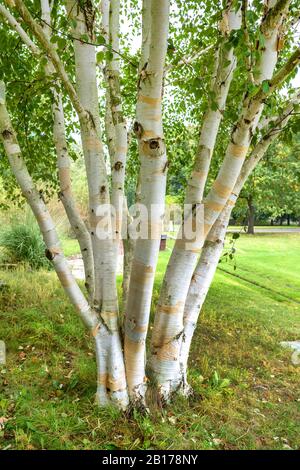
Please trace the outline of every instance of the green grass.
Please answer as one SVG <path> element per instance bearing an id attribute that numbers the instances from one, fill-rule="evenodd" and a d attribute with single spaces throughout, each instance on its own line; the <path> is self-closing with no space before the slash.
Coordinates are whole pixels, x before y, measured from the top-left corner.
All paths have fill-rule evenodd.
<path id="1" fill-rule="evenodd" d="M 53 273 L 1 272 L 1 279 L 7 282 L 9 288 L 1 291 L 0 302 L 0 338 L 6 340 L 8 351 L 8 367 L 0 369 L 0 415 L 8 419 L 0 433 L 0 448 L 21 449 L 265 449 L 300 448 L 300 399 L 299 390 L 300 368 L 292 365 L 290 352 L 278 346 L 280 341 L 300 339 L 300 305 L 293 300 L 299 299 L 299 274 L 300 236 L 292 234 L 243 236 L 237 241 L 236 270 L 222 262 L 221 267 L 287 295 L 291 300 L 219 270 L 205 304 L 192 349 L 189 379 L 195 390 L 195 396 L 188 402 L 179 398 L 161 413 L 146 418 L 138 414 L 129 418 L 114 409 L 98 409 L 93 405 L 96 377 L 93 344 L 65 297 Z M 160 253 L 156 286 L 160 283 L 173 241 L 168 241 L 168 251 Z"/>
<path id="2" fill-rule="evenodd" d="M 274 291 L 289 297 L 300 302 L 300 234 L 258 234 L 252 239 L 245 235 L 242 235 L 235 244 L 236 250 L 234 260 L 229 263 L 221 263 L 220 267 L 238 275 L 260 284 Z M 230 236 L 228 236 L 225 251 L 230 247 Z M 236 264 L 236 270 L 233 269 Z"/>
<path id="3" fill-rule="evenodd" d="M 280 229 L 284 230 L 289 229 L 299 229 L 299 225 L 295 223 L 294 223 L 290 225 L 286 225 L 286 223 L 282 225 L 255 225 L 254 230 L 257 228 L 260 229 Z M 230 230 L 233 229 L 237 229 L 244 230 L 244 226 L 238 225 L 229 225 L 228 229 Z"/>
<path id="4" fill-rule="evenodd" d="M 63 251 L 66 257 L 70 257 L 68 256 L 79 254 L 80 252 L 79 244 L 77 240 L 75 239 L 66 238 L 62 238 L 61 240 Z"/>

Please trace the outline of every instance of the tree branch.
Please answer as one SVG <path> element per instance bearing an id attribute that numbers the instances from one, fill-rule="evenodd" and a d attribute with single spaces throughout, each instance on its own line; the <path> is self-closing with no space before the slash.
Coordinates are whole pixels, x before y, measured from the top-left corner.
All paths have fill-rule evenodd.
<path id="1" fill-rule="evenodd" d="M 0 12 L 5 19 L 6 19 L 9 24 L 19 35 L 25 44 L 29 47 L 33 54 L 37 56 L 38 55 L 42 54 L 42 52 L 33 42 L 13 15 L 2 5 L 0 5 Z"/>
<path id="2" fill-rule="evenodd" d="M 165 68 L 165 75 L 171 71 L 181 66 L 189 65 L 204 55 L 213 48 L 215 47 L 215 44 L 211 44 L 205 48 L 199 51 L 198 51 L 191 55 L 186 55 L 182 56 L 180 60 L 177 63 L 173 64 L 174 63 L 168 64 Z"/>
<path id="3" fill-rule="evenodd" d="M 69 76 L 66 72 L 63 64 L 54 46 L 47 37 L 43 29 L 33 18 L 29 11 L 24 4 L 22 0 L 15 0 L 15 4 L 16 8 L 23 19 L 30 29 L 32 33 L 37 39 L 49 57 L 59 77 L 63 83 L 67 92 L 76 111 L 79 117 L 86 120 L 90 117 L 82 105 L 78 97 L 74 87 L 70 80 Z M 8 3 L 8 0 L 3 0 L 7 3 Z"/>

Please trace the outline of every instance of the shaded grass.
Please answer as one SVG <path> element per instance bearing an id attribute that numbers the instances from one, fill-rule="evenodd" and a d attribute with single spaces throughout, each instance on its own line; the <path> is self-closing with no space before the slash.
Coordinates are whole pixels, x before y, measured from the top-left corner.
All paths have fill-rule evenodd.
<path id="1" fill-rule="evenodd" d="M 192 349 L 189 379 L 195 390 L 195 396 L 188 402 L 178 397 L 162 414 L 144 418 L 137 413 L 130 419 L 114 409 L 98 409 L 93 404 L 96 376 L 93 343 L 66 299 L 53 273 L 4 272 L 0 277 L 10 286 L 0 292 L 0 338 L 6 340 L 8 352 L 8 367 L 0 369 L 0 415 L 8 418 L 4 429 L 0 431 L 0 448 L 23 449 L 212 449 L 279 449 L 300 447 L 300 402 L 299 387 L 300 369 L 291 364 L 291 353 L 279 346 L 279 341 L 300 339 L 300 309 L 298 305 L 223 272 L 218 272 L 205 304 Z M 284 279 L 297 283 L 297 274 L 293 277 L 298 255 L 295 251 L 299 242 L 293 235 L 271 235 L 268 245 L 265 236 L 245 237 L 238 241 L 238 262 L 249 266 L 251 249 L 257 260 L 251 271 L 251 276 L 259 276 L 263 263 L 266 279 L 273 279 L 272 288 L 295 294 L 292 288 L 285 287 Z M 160 282 L 170 251 L 160 253 L 156 289 Z M 273 270 L 274 252 L 287 246 L 290 255 L 281 257 L 279 267 Z"/>

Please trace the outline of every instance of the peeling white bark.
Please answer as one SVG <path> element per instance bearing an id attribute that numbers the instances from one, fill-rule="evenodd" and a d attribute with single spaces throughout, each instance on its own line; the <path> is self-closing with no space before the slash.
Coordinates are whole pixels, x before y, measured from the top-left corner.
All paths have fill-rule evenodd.
<path id="1" fill-rule="evenodd" d="M 216 60 L 216 68 L 215 75 L 212 80 L 211 92 L 213 96 L 212 102 L 208 103 L 208 108 L 203 119 L 195 162 L 192 174 L 188 182 L 186 194 L 186 203 L 196 204 L 202 202 L 203 194 L 206 181 L 215 144 L 223 114 L 229 90 L 236 64 L 236 60 L 233 48 L 228 48 L 228 36 L 234 30 L 240 29 L 241 25 L 241 10 L 236 11 L 232 1 L 227 1 L 227 7 L 223 13 L 223 20 L 226 24 L 226 29 L 222 31 L 223 36 L 219 48 Z"/>
<path id="2" fill-rule="evenodd" d="M 54 119 L 53 135 L 57 156 L 57 163 L 60 187 L 59 197 L 63 205 L 71 226 L 78 241 L 84 264 L 85 278 L 85 285 L 89 294 L 90 299 L 94 299 L 94 262 L 91 238 L 87 228 L 79 213 L 72 193 L 70 171 L 71 164 L 67 144 L 65 132 L 64 116 L 63 107 L 60 95 L 54 93 L 53 115 Z"/>
<path id="3" fill-rule="evenodd" d="M 114 239 L 100 240 L 96 234 L 97 225 L 100 221 L 99 209 L 103 203 L 110 204 L 109 189 L 101 138 L 98 102 L 95 46 L 74 40 L 75 63 L 76 69 L 76 84 L 78 95 L 85 109 L 90 115 L 89 121 L 80 120 L 83 151 L 85 158 L 89 192 L 90 220 L 90 226 L 93 249 L 95 272 L 95 297 L 94 301 L 95 307 L 99 312 L 104 326 L 98 330 L 96 337 L 103 346 L 104 350 L 97 346 L 97 351 L 100 355 L 97 360 L 101 386 L 98 390 L 98 402 L 105 404 L 107 400 L 112 400 L 122 407 L 126 407 L 128 402 L 125 375 L 125 370 L 118 323 L 118 302 L 116 282 L 115 243 Z M 93 25 L 86 22 L 86 16 L 73 0 L 67 0 L 68 12 L 76 17 L 76 26 L 73 31 L 75 38 L 79 38 L 83 34 L 88 34 L 93 41 Z M 118 389 L 113 383 L 118 382 Z"/>
<path id="4" fill-rule="evenodd" d="M 114 128 L 114 151 L 111 157 L 112 187 L 112 195 L 111 200 L 116 212 L 116 219 L 115 223 L 116 227 L 116 241 L 118 242 L 121 237 L 123 216 L 122 216 L 124 201 L 124 187 L 127 149 L 127 134 L 126 121 L 123 114 L 122 105 L 122 100 L 120 86 L 120 66 L 119 47 L 120 21 L 119 17 L 120 13 L 120 0 L 111 0 L 110 4 L 109 19 L 109 42 L 112 48 L 112 60 L 107 62 L 107 77 L 109 89 L 109 99 L 108 104 L 111 110 L 111 115 Z M 118 247 L 117 245 L 116 262 L 118 254 Z"/>
<path id="5" fill-rule="evenodd" d="M 52 110 L 53 116 L 53 136 L 57 157 L 57 164 L 60 187 L 59 196 L 64 208 L 71 226 L 79 243 L 84 265 L 85 277 L 85 284 L 89 294 L 89 298 L 92 302 L 94 295 L 94 264 L 91 240 L 89 233 L 85 224 L 79 214 L 74 197 L 72 192 L 70 171 L 71 163 L 69 155 L 65 129 L 65 121 L 61 94 L 53 86 L 52 90 L 53 100 Z M 50 41 L 51 35 L 51 10 L 48 0 L 41 0 L 41 7 L 43 26 L 46 36 Z M 45 67 L 46 74 L 51 81 L 54 72 L 54 67 L 49 60 Z"/>
<path id="6" fill-rule="evenodd" d="M 151 217 L 149 223 L 149 229 L 152 234 L 152 239 L 144 240 L 136 240 L 131 272 L 129 290 L 125 316 L 125 358 L 127 381 L 131 400 L 136 403 L 144 404 L 145 388 L 145 344 L 148 327 L 155 271 L 159 250 L 166 185 L 167 156 L 162 125 L 162 84 L 167 46 L 169 18 L 169 0 L 143 1 L 143 41 L 140 74 L 135 129 L 139 144 L 139 152 L 141 164 L 140 180 L 141 184 L 141 202 L 146 206 Z M 155 206 L 156 210 L 151 212 L 151 208 Z"/>
<path id="7" fill-rule="evenodd" d="M 201 246 L 199 246 L 195 253 L 191 250 L 187 250 L 184 242 L 177 240 L 166 271 L 156 313 L 151 344 L 151 357 L 149 363 L 149 367 L 154 375 L 158 390 L 163 399 L 168 399 L 173 391 L 177 390 L 182 384 L 182 373 L 179 358 L 184 329 L 183 320 L 185 303 L 190 283 L 196 262 Z M 225 206 L 239 175 L 250 145 L 251 139 L 260 118 L 264 105 L 263 101 L 260 96 L 252 98 L 246 96 L 243 105 L 240 117 L 232 132 L 230 141 L 222 164 L 216 179 L 204 202 L 204 237 L 207 237 L 210 230 Z M 283 23 L 285 15 L 283 13 L 286 9 L 289 2 L 280 0 L 280 8 L 275 11 L 270 9 L 263 21 L 262 33 L 266 36 L 279 30 Z M 260 63 L 260 70 L 272 76 L 275 65 L 273 60 L 262 59 Z M 229 20 L 225 12 L 223 16 L 222 31 L 228 31 Z M 269 58 L 270 52 L 266 47 L 261 53 Z M 210 158 L 206 151 L 203 161 Z M 273 49 L 273 42 L 266 45 Z M 263 80 L 261 72 L 259 82 Z M 205 172 L 208 167 L 201 167 Z M 201 173 L 198 181 L 202 181 Z M 213 134 L 217 131 L 212 127 Z"/>
<path id="8" fill-rule="evenodd" d="M 210 229 L 225 205 L 228 198 L 237 180 L 250 145 L 251 139 L 255 132 L 265 104 L 259 95 L 252 98 L 246 95 L 240 117 L 232 132 L 230 142 L 227 148 L 224 160 L 217 177 L 205 201 L 204 235 L 207 235 Z M 271 1 L 261 25 L 261 32 L 264 38 L 264 47 L 261 52 L 261 57 L 258 65 L 258 74 L 257 83 L 260 84 L 267 78 L 272 78 L 276 62 L 275 55 L 277 59 L 277 46 L 275 54 L 274 48 L 274 38 L 278 36 L 280 30 L 284 23 L 286 12 L 290 2 L 289 0 L 280 0 L 275 3 L 277 8 L 273 8 L 274 4 L 273 0 Z"/>
<path id="9" fill-rule="evenodd" d="M 97 401 L 101 406 L 114 402 L 122 409 L 128 405 L 127 385 L 133 404 L 145 406 L 145 344 L 148 326 L 154 278 L 159 248 L 165 195 L 167 160 L 162 124 L 162 85 L 164 73 L 168 31 L 169 0 L 143 0 L 143 34 L 141 50 L 135 130 L 138 140 L 141 164 L 139 201 L 149 209 L 156 204 L 149 223 L 152 239 L 136 241 L 130 277 L 129 270 L 125 270 L 124 283 L 131 277 L 126 307 L 125 336 L 125 354 L 123 352 L 118 320 L 118 303 L 116 285 L 116 242 L 112 240 L 99 240 L 96 235 L 96 228 L 100 220 L 98 209 L 111 200 L 117 211 L 115 232 L 119 238 L 125 216 L 124 181 L 127 146 L 127 134 L 120 91 L 119 40 L 119 0 L 102 0 L 102 27 L 104 36 L 114 51 L 112 59 L 108 61 L 105 77 L 107 88 L 106 129 L 112 169 L 112 191 L 110 196 L 101 139 L 96 67 L 93 3 L 67 0 L 68 11 L 77 22 L 73 26 L 76 78 L 76 87 L 69 77 L 50 37 L 46 24 L 52 24 L 48 0 L 41 0 L 44 23 L 43 27 L 33 18 L 22 0 L 14 0 L 17 11 L 28 26 L 39 46 L 35 44 L 8 10 L 0 4 L 0 13 L 28 46 L 35 55 L 44 54 L 51 63 L 49 73 L 56 72 L 79 117 L 89 192 L 90 235 L 86 230 L 77 212 L 72 195 L 62 101 L 54 89 L 54 137 L 58 158 L 58 166 L 62 200 L 72 226 L 77 234 L 82 249 L 93 241 L 85 262 L 86 270 L 95 279 L 96 287 L 93 301 L 89 305 L 72 276 L 61 251 L 53 223 L 45 205 L 30 178 L 4 104 L 4 100 L 0 95 L 0 126 L 1 136 L 13 171 L 39 223 L 47 248 L 47 255 L 51 259 L 63 287 L 95 338 L 98 376 Z M 205 201 L 205 218 L 204 231 L 206 238 L 195 272 L 194 268 L 203 242 L 186 247 L 185 240 L 177 240 L 166 273 L 156 314 L 149 367 L 150 374 L 162 397 L 168 399 L 172 392 L 181 387 L 187 392 L 186 371 L 190 344 L 199 313 L 212 280 L 222 248 L 227 225 L 234 202 L 247 177 L 276 136 L 274 129 L 255 148 L 249 158 L 245 161 L 253 134 L 257 128 L 267 94 L 262 89 L 251 96 L 245 96 L 240 116 L 231 134 L 231 140 L 217 178 Z M 240 12 L 235 10 L 236 2 L 227 0 L 220 25 L 220 31 L 223 36 L 217 55 L 215 74 L 212 81 L 213 102 L 204 115 L 194 169 L 188 184 L 185 202 L 194 204 L 195 211 L 200 210 L 204 188 L 235 64 L 233 50 L 225 47 L 229 32 L 240 27 Z M 259 35 L 265 39 L 257 44 L 262 54 L 256 64 L 257 74 L 255 78 L 258 87 L 267 79 L 272 92 L 299 62 L 300 54 L 297 50 L 278 73 L 273 76 L 278 54 L 278 41 L 290 0 L 268 0 L 266 5 Z M 292 101 L 275 124 L 280 131 L 290 117 L 294 102 Z M 90 45 L 79 39 L 83 34 L 88 36 Z M 124 296 L 128 289 L 124 284 Z M 252 81 L 252 70 L 248 77 Z"/>

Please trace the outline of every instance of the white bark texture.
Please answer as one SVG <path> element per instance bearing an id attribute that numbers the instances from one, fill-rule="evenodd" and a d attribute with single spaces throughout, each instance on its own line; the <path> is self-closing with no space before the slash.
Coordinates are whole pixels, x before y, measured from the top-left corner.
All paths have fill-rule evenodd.
<path id="1" fill-rule="evenodd" d="M 140 67 L 135 129 L 138 140 L 141 165 L 140 179 L 141 183 L 141 203 L 145 205 L 148 210 L 149 218 L 149 240 L 137 239 L 135 244 L 134 257 L 132 264 L 128 297 L 125 315 L 125 359 L 127 380 L 130 397 L 133 402 L 143 402 L 145 393 L 145 344 L 148 327 L 155 271 L 158 257 L 163 215 L 166 184 L 167 162 L 166 149 L 162 125 L 162 84 L 167 45 L 169 18 L 169 0 L 164 0 L 144 1 L 143 10 L 143 39 L 142 58 L 144 62 Z"/>
<path id="2" fill-rule="evenodd" d="M 198 243 L 192 243 L 188 244 L 186 239 L 181 235 L 177 239 L 169 261 L 164 279 L 156 314 L 151 344 L 151 357 L 149 363 L 149 368 L 151 375 L 155 376 L 155 381 L 159 384 L 160 392 L 163 397 L 168 395 L 170 391 L 175 390 L 180 382 L 180 373 L 178 360 L 183 326 L 183 316 L 184 304 L 195 265 L 202 245 L 202 241 L 200 236 Z M 193 171 L 188 183 L 185 202 L 194 206 L 202 202 L 203 193 L 213 151 L 235 66 L 236 61 L 232 47 L 228 49 L 228 37 L 233 29 L 238 29 L 241 24 L 241 10 L 235 11 L 230 0 L 223 13 L 223 17 L 220 27 L 222 37 L 216 60 L 215 75 L 212 80 L 211 92 L 214 97 L 214 107 L 211 102 L 204 116 L 200 134 L 199 143 Z"/>
<path id="3" fill-rule="evenodd" d="M 85 275 L 85 285 L 89 294 L 89 298 L 92 302 L 94 295 L 94 265 L 91 238 L 87 228 L 79 213 L 72 191 L 70 170 L 71 166 L 71 162 L 68 151 L 68 146 L 66 137 L 64 113 L 61 93 L 59 93 L 55 87 L 52 87 L 53 103 L 52 107 L 53 121 L 53 138 L 55 146 L 57 158 L 57 164 L 60 188 L 59 197 L 63 205 L 70 224 L 78 241 L 83 259 Z M 51 10 L 48 0 L 41 0 L 41 10 L 42 14 L 43 28 L 48 39 L 51 40 Z M 49 60 L 45 67 L 45 71 L 50 81 L 53 80 L 55 69 Z M 34 54 L 37 55 L 39 51 L 34 50 Z"/>
<path id="4" fill-rule="evenodd" d="M 61 95 L 54 93 L 53 114 L 54 121 L 53 132 L 54 141 L 57 155 L 57 163 L 60 187 L 59 197 L 63 205 L 70 224 L 78 241 L 84 264 L 85 280 L 85 284 L 91 300 L 94 298 L 94 263 L 91 239 L 89 232 L 85 224 L 80 215 L 72 192 L 70 172 L 71 162 L 69 157 L 65 131 L 64 115 Z"/>
<path id="5" fill-rule="evenodd" d="M 213 97 L 208 104 L 208 108 L 203 118 L 199 141 L 193 171 L 187 185 L 186 198 L 186 203 L 194 204 L 202 202 L 205 185 L 215 144 L 225 107 L 229 89 L 232 79 L 236 64 L 233 47 L 228 48 L 228 37 L 232 31 L 240 29 L 241 25 L 241 10 L 235 11 L 235 6 L 232 0 L 227 2 L 227 6 L 223 13 L 221 22 L 220 23 L 221 39 L 216 59 L 215 75 L 212 79 L 211 93 Z"/>
<path id="6" fill-rule="evenodd" d="M 106 110 L 105 123 L 111 167 L 111 177 L 112 181 L 111 194 L 111 200 L 112 204 L 115 209 L 115 232 L 117 241 L 121 240 L 122 224 L 122 216 L 124 201 L 124 191 L 125 173 L 127 149 L 127 129 L 122 107 L 122 101 L 120 85 L 120 62 L 119 47 L 120 25 L 120 0 L 103 0 L 101 4 L 102 22 L 102 33 L 111 51 L 112 57 L 107 60 L 104 75 L 107 84 L 106 101 Z M 118 255 L 118 245 L 116 245 L 116 263 Z"/>
<path id="7" fill-rule="evenodd" d="M 120 333 L 116 276 L 117 246 L 127 213 L 124 195 L 124 184 L 127 146 L 127 131 L 120 89 L 120 66 L 119 43 L 120 0 L 102 0 L 102 32 L 106 40 L 106 48 L 114 53 L 105 66 L 104 77 L 107 84 L 105 125 L 112 170 L 111 197 L 102 144 L 98 93 L 95 39 L 95 7 L 92 1 L 66 0 L 67 12 L 72 21 L 76 85 L 67 74 L 55 44 L 51 44 L 51 13 L 48 0 L 41 0 L 43 27 L 34 19 L 22 0 L 3 0 L 8 7 L 15 7 L 38 45 L 33 42 L 17 20 L 4 6 L 0 5 L 0 14 L 19 35 L 35 56 L 47 57 L 46 73 L 58 79 L 78 115 L 88 183 L 90 233 L 86 228 L 77 210 L 71 189 L 70 164 L 65 127 L 62 97 L 53 86 L 53 135 L 56 149 L 61 198 L 70 222 L 79 241 L 83 256 L 90 299 L 89 304 L 72 275 L 62 252 L 52 219 L 28 172 L 5 105 L 5 97 L 0 83 L 0 135 L 13 172 L 39 224 L 47 249 L 47 256 L 52 262 L 59 279 L 69 298 L 95 339 L 98 380 L 96 399 L 101 406 L 115 403 L 121 408 L 127 408 L 130 399 L 134 406 L 145 407 L 146 377 L 146 340 L 162 226 L 168 164 L 162 122 L 163 75 L 171 68 L 165 67 L 169 24 L 169 0 L 143 0 L 142 39 L 135 126 L 141 166 L 139 178 L 139 201 L 148 209 L 148 238 L 135 240 L 132 263 L 129 256 L 124 273 L 124 295 L 127 299 L 125 310 L 124 351 Z M 241 11 L 236 9 L 236 0 L 227 0 L 219 27 L 221 36 L 211 86 L 211 100 L 203 118 L 193 171 L 187 185 L 185 202 L 193 206 L 188 216 L 194 217 L 204 208 L 203 241 L 200 236 L 195 244 L 178 237 L 165 274 L 156 313 L 147 372 L 162 399 L 168 399 L 172 392 L 182 388 L 187 393 L 187 364 L 191 341 L 200 311 L 213 278 L 222 251 L 226 230 L 232 209 L 247 177 L 263 156 L 270 144 L 287 123 L 300 97 L 299 90 L 269 131 L 261 130 L 264 136 L 246 160 L 252 137 L 257 130 L 267 96 L 281 83 L 300 61 L 300 48 L 274 76 L 279 44 L 290 0 L 266 0 L 257 46 L 260 54 L 254 69 L 249 71 L 249 82 L 255 81 L 256 91 L 245 94 L 238 120 L 232 130 L 229 143 L 217 177 L 202 206 L 204 189 L 236 62 L 233 49 L 227 47 L 231 32 L 241 27 Z M 100 240 L 96 233 L 101 223 L 100 208 L 111 202 L 116 210 L 116 220 L 108 212 L 113 238 Z M 127 296 L 126 282 L 130 279 Z M 269 91 L 265 92 L 264 81 Z"/>
<path id="8" fill-rule="evenodd" d="M 112 60 L 107 64 L 108 70 L 107 74 L 110 93 L 110 99 L 111 113 L 114 127 L 115 141 L 115 148 L 114 157 L 111 163 L 112 173 L 112 203 L 116 212 L 116 237 L 119 241 L 122 228 L 122 218 L 124 191 L 125 172 L 127 149 L 127 132 L 126 123 L 122 109 L 122 102 L 120 86 L 120 69 L 119 44 L 119 30 L 120 0 L 111 0 L 110 4 L 109 21 L 109 30 L 110 44 L 112 48 Z"/>
<path id="9" fill-rule="evenodd" d="M 53 118 L 54 122 L 53 133 L 54 140 L 57 156 L 57 162 L 60 185 L 60 198 L 64 206 L 69 221 L 79 243 L 84 262 L 86 285 L 88 291 L 91 299 L 93 297 L 94 283 L 93 261 L 90 237 L 86 227 L 79 214 L 76 205 L 71 189 L 70 166 L 70 159 L 68 153 L 65 131 L 64 115 L 61 96 L 53 86 L 52 90 L 53 96 Z M 42 53 L 29 37 L 22 27 L 4 6 L 0 5 L 0 12 L 38 59 Z M 48 0 L 41 0 L 41 4 L 43 28 L 48 39 L 51 37 L 51 13 Z M 54 67 L 49 60 L 45 68 L 46 74 L 51 80 L 51 76 L 54 72 Z"/>
<path id="10" fill-rule="evenodd" d="M 99 403 L 104 405 L 110 400 L 117 402 L 119 406 L 125 408 L 127 404 L 127 391 L 123 355 L 118 322 L 118 303 L 116 283 L 115 239 L 100 240 L 97 234 L 97 225 L 102 222 L 98 211 L 103 203 L 110 204 L 109 189 L 101 137 L 97 86 L 96 59 L 95 46 L 81 42 L 80 37 L 86 33 L 92 43 L 94 39 L 94 25 L 95 13 L 91 3 L 81 6 L 73 0 L 67 0 L 68 13 L 76 20 L 76 25 L 73 29 L 75 61 L 76 75 L 76 87 L 79 98 L 90 119 L 80 119 L 82 144 L 85 159 L 89 190 L 90 226 L 93 249 L 95 272 L 95 294 L 94 305 L 99 312 L 103 323 L 95 335 L 96 341 L 97 360 L 99 373 L 98 382 L 97 399 Z"/>
<path id="11" fill-rule="evenodd" d="M 231 134 L 230 142 L 225 153 L 225 157 L 215 181 L 205 200 L 204 235 L 206 236 L 215 221 L 225 205 L 228 198 L 236 182 L 249 148 L 252 137 L 254 134 L 264 108 L 264 101 L 259 93 L 252 98 L 246 93 L 240 117 Z M 257 83 L 261 85 L 264 80 L 272 78 L 278 55 L 277 46 L 277 42 L 274 38 L 278 38 L 285 19 L 286 12 L 290 2 L 289 0 L 280 0 L 276 2 L 271 0 L 261 25 L 261 33 L 264 39 L 264 47 L 261 52 L 259 64 L 257 64 L 258 72 Z M 274 59 L 276 54 L 276 62 Z M 270 37 L 273 38 L 271 42 Z"/>

